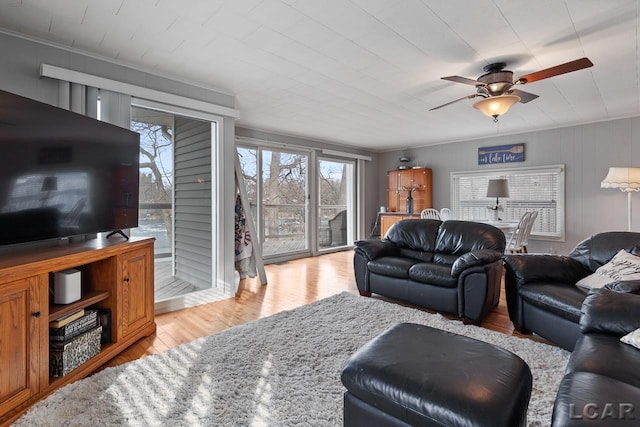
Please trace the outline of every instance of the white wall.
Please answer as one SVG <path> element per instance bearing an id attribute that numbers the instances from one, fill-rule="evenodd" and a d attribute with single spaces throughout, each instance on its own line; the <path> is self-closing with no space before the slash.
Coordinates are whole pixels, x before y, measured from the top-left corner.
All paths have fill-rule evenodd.
<path id="1" fill-rule="evenodd" d="M 433 168 L 433 203 L 435 208 L 450 206 L 450 173 L 456 171 L 485 170 L 509 167 L 565 164 L 566 224 L 566 242 L 555 242 L 534 240 L 530 242 L 530 251 L 567 253 L 581 240 L 595 233 L 606 231 L 627 231 L 627 196 L 619 190 L 599 188 L 610 166 L 640 166 L 640 117 L 631 118 L 549 130 L 512 135 L 508 135 L 407 150 L 412 164 Z M 477 148 L 511 143 L 525 143 L 525 162 L 499 165 L 477 165 Z M 386 204 L 384 171 L 397 168 L 402 150 L 379 155 L 379 163 L 381 172 L 378 180 L 379 190 L 378 194 L 380 205 Z M 636 206 L 633 216 L 633 231 L 640 231 L 640 192 L 632 196 Z M 501 120 L 509 120 L 507 116 Z"/>

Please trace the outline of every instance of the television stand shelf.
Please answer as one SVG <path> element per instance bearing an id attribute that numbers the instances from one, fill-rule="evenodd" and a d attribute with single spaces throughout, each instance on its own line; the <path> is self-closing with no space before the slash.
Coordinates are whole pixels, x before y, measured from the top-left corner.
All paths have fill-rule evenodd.
<path id="1" fill-rule="evenodd" d="M 48 248 L 22 248 L 0 256 L 0 341 L 4 342 L 0 356 L 0 425 L 5 426 L 14 421 L 34 403 L 62 386 L 87 376 L 140 339 L 155 333 L 154 300 L 153 238 L 125 240 L 121 239 L 99 239 Z M 103 345 L 98 354 L 63 377 L 54 378 L 49 376 L 49 322 L 84 308 L 108 309 L 111 313 L 111 343 Z M 53 273 L 72 268 L 80 270 L 82 279 L 82 298 L 70 304 L 52 304 Z"/>
<path id="2" fill-rule="evenodd" d="M 79 310 L 107 299 L 111 296 L 109 291 L 89 291 L 79 300 L 69 304 L 54 304 L 49 306 L 49 321 L 55 320 L 75 312 Z"/>

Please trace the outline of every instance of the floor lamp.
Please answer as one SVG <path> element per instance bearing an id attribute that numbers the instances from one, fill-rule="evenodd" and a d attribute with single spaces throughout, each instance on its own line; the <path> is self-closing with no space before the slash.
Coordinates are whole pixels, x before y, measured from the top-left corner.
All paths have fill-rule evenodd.
<path id="1" fill-rule="evenodd" d="M 611 167 L 606 177 L 601 183 L 601 188 L 617 188 L 627 193 L 628 201 L 628 231 L 631 231 L 632 214 L 631 191 L 640 191 L 640 168 L 634 167 Z"/>

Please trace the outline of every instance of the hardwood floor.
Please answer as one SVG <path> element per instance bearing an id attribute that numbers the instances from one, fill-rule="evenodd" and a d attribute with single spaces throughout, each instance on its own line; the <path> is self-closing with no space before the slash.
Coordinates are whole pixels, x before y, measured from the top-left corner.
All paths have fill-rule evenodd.
<path id="1" fill-rule="evenodd" d="M 168 349 L 204 336 L 225 330 L 230 327 L 271 315 L 280 311 L 292 309 L 344 291 L 358 295 L 353 272 L 353 251 L 343 251 L 311 258 L 296 260 L 280 264 L 271 264 L 266 266 L 268 285 L 261 285 L 258 279 L 246 279 L 241 282 L 239 291 L 236 297 L 156 316 L 157 331 L 155 335 L 141 340 L 111 361 L 106 366 L 113 366 Z M 482 327 L 510 335 L 522 336 L 514 330 L 508 316 L 503 288 L 499 305 L 483 319 Z M 376 295 L 372 297 L 393 301 Z M 540 341 L 541 339 L 525 336 Z"/>

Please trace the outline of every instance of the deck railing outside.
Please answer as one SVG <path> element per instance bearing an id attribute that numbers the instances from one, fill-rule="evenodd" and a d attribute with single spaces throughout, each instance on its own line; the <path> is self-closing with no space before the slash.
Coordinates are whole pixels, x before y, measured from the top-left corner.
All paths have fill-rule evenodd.
<path id="1" fill-rule="evenodd" d="M 156 237 L 154 248 L 156 258 L 163 257 L 170 257 L 171 255 L 173 234 L 171 228 L 172 203 L 140 203 L 139 212 L 139 225 L 137 229 L 132 229 L 132 235 L 137 236 Z"/>

